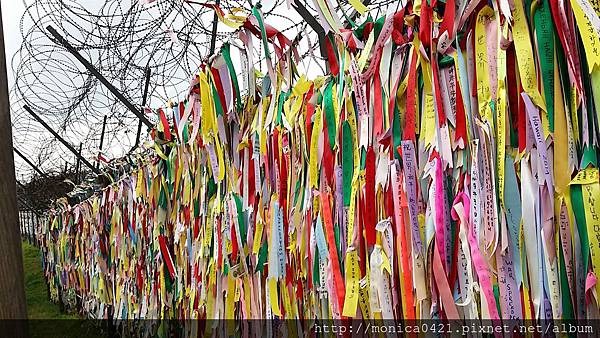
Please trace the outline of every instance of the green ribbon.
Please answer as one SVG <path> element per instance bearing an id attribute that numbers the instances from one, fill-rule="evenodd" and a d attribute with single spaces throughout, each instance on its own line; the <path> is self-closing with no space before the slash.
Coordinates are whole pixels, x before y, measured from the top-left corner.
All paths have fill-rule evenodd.
<path id="1" fill-rule="evenodd" d="M 333 81 L 330 81 L 325 89 L 323 96 L 324 101 L 325 119 L 327 126 L 328 132 L 329 144 L 332 150 L 334 149 L 337 132 L 335 121 L 335 115 L 333 103 L 333 96 L 332 92 L 333 86 Z"/>
<path id="2" fill-rule="evenodd" d="M 247 239 L 247 227 L 245 223 L 243 207 L 242 209 L 242 201 L 238 195 L 233 193 L 233 197 L 236 205 L 237 211 L 237 215 L 239 228 L 241 239 L 242 246 L 246 245 Z M 240 250 L 244 250 L 241 247 Z"/>
<path id="3" fill-rule="evenodd" d="M 343 138 L 342 145 L 342 170 L 343 192 L 344 206 L 346 207 L 350 206 L 351 190 L 352 181 L 354 173 L 353 150 L 354 148 L 352 136 L 352 132 L 348 121 L 344 121 L 342 125 L 342 134 Z"/>
<path id="4" fill-rule="evenodd" d="M 267 242 L 265 240 L 262 245 L 260 249 L 259 248 L 258 260 L 255 271 L 259 271 L 262 273 L 264 270 L 264 265 L 267 259 L 267 254 L 268 250 L 267 246 Z"/>
<path id="5" fill-rule="evenodd" d="M 224 115 L 223 106 L 214 83 L 211 82 L 211 91 L 213 98 L 215 104 L 214 105 L 216 108 L 216 116 L 222 116 Z"/>
<path id="6" fill-rule="evenodd" d="M 295 205 L 298 199 L 300 191 L 302 190 L 303 191 L 305 189 L 301 189 L 302 184 L 300 183 L 304 181 L 300 179 L 297 179 L 294 191 L 294 197 L 293 201 L 294 205 Z"/>
<path id="7" fill-rule="evenodd" d="M 210 200 L 216 192 L 217 190 L 217 186 L 215 182 L 214 181 L 214 177 L 213 179 L 212 175 L 207 175 L 208 179 L 207 184 L 207 188 L 206 193 L 208 198 L 206 199 Z"/>
<path id="8" fill-rule="evenodd" d="M 596 112 L 593 106 L 593 95 L 590 74 L 587 61 L 585 60 L 584 53 L 580 53 L 580 59 L 581 73 L 587 75 L 582 77 L 582 79 L 586 100 L 583 100 L 582 106 L 585 103 L 587 111 L 587 125 L 583 125 L 584 119 L 582 118 L 583 110 L 583 106 L 578 110 L 580 126 L 579 130 L 583 131 L 584 128 L 588 130 L 589 140 L 588 144 L 593 142 L 596 138 L 596 133 L 595 122 L 597 121 L 595 116 Z M 590 163 L 596 168 L 596 156 L 595 151 L 588 146 L 583 148 L 582 168 L 586 168 Z M 584 49 L 583 43 L 580 38 L 579 41 L 580 50 Z"/>
<path id="9" fill-rule="evenodd" d="M 571 185 L 571 200 L 574 214 L 580 239 L 581 255 L 583 259 L 583 266 L 585 271 L 587 271 L 589 260 L 590 247 L 589 243 L 584 209 L 582 192 L 581 185 Z"/>
<path id="10" fill-rule="evenodd" d="M 195 198 L 193 202 L 194 204 L 194 218 L 195 218 L 199 217 L 200 213 L 200 202 L 198 198 Z"/>
<path id="11" fill-rule="evenodd" d="M 161 185 L 158 203 L 158 206 L 166 210 L 167 208 L 167 195 L 163 186 Z"/>
<path id="12" fill-rule="evenodd" d="M 282 91 L 279 96 L 278 98 L 277 107 L 278 107 L 277 112 L 276 125 L 280 125 L 282 121 L 282 115 L 284 103 L 288 98 L 291 94 L 288 92 L 284 92 Z"/>
<path id="13" fill-rule="evenodd" d="M 534 23 L 535 23 L 541 74 L 542 75 L 544 92 L 547 114 L 551 133 L 554 131 L 554 28 L 553 21 L 548 1 L 542 1 L 534 14 Z"/>
<path id="14" fill-rule="evenodd" d="M 364 34 L 364 30 L 367 24 L 373 22 L 373 19 L 371 15 L 369 13 L 365 21 L 359 26 L 355 29 L 353 31 L 354 34 L 361 42 Z"/>
<path id="15" fill-rule="evenodd" d="M 262 40 L 265 52 L 265 57 L 269 60 L 271 59 L 268 44 L 267 36 L 262 17 L 262 14 L 259 9 L 256 6 L 252 8 L 252 12 L 255 17 L 256 17 L 261 33 Z"/>
<path id="16" fill-rule="evenodd" d="M 593 167 L 597 167 L 597 155 L 595 150 L 592 146 L 588 145 L 583 147 L 583 152 L 581 162 L 581 169 L 586 168 L 590 165 Z M 589 120 L 587 121 L 592 123 L 594 123 Z M 591 133 L 593 128 L 590 128 Z"/>
<path id="17" fill-rule="evenodd" d="M 394 108 L 392 124 L 392 130 L 394 147 L 393 151 L 394 155 L 394 158 L 401 162 L 402 162 L 400 152 L 399 154 L 398 148 L 401 144 L 402 138 L 402 133 L 400 113 L 398 109 L 398 104 L 394 104 Z"/>
<path id="18" fill-rule="evenodd" d="M 339 227 L 336 223 L 334 226 L 334 234 L 336 247 L 340 269 L 342 273 L 343 276 L 344 274 L 344 262 L 341 253 L 340 233 L 340 231 Z"/>
<path id="19" fill-rule="evenodd" d="M 185 143 L 187 144 L 189 140 L 189 126 L 188 128 L 189 123 L 185 121 L 182 132 L 183 138 L 183 143 Z"/>
<path id="20" fill-rule="evenodd" d="M 562 250 L 557 250 L 559 251 L 560 265 L 560 284 L 562 292 L 561 293 L 561 298 L 563 313 L 563 319 L 567 320 L 574 319 L 574 313 L 571 298 L 570 291 L 569 293 L 570 288 L 567 277 L 566 267 L 564 259 L 564 255 Z"/>
<path id="21" fill-rule="evenodd" d="M 320 257 L 319 256 L 318 250 L 315 250 L 315 253 L 313 261 L 313 286 L 315 287 L 320 284 L 319 262 Z"/>
<path id="22" fill-rule="evenodd" d="M 230 43 L 225 43 L 222 48 L 222 54 L 225 60 L 229 73 L 231 77 L 234 89 L 236 96 L 236 111 L 240 111 L 242 108 L 241 98 L 236 72 L 231 59 L 230 52 Z"/>

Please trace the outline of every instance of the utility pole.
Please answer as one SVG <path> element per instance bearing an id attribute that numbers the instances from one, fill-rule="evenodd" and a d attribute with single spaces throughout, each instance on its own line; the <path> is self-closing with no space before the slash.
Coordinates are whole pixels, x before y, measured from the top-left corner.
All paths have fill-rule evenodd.
<path id="1" fill-rule="evenodd" d="M 27 318 L 24 284 L 22 253 L 17 210 L 16 183 L 14 164 L 12 137 L 12 130 L 10 114 L 3 29 L 0 4 L 0 126 L 4 131 L 4 136 L 0 138 L 0 169 L 4 172 L 0 177 L 0 283 L 0 319 L 21 319 L 12 325 L 10 335 L 14 337 L 28 337 Z"/>
<path id="2" fill-rule="evenodd" d="M 13 148 L 14 152 L 18 155 L 28 164 L 38 173 L 42 176 L 44 177 L 48 176 L 43 172 L 35 165 L 23 154 L 17 149 L 13 145 Z"/>
<path id="3" fill-rule="evenodd" d="M 25 105 L 23 108 L 27 111 L 41 124 L 56 138 L 66 147 L 83 163 L 87 166 L 95 173 L 99 175 L 101 174 L 100 170 L 95 168 L 94 166 L 78 153 L 73 146 L 66 141 L 57 133 L 29 107 Z"/>
<path id="4" fill-rule="evenodd" d="M 148 128 L 152 128 L 152 123 L 128 100 L 87 60 L 63 37 L 51 26 L 48 26 L 47 29 L 57 42 L 65 48 L 81 62 L 85 67 L 91 73 L 116 97 L 145 124 Z"/>

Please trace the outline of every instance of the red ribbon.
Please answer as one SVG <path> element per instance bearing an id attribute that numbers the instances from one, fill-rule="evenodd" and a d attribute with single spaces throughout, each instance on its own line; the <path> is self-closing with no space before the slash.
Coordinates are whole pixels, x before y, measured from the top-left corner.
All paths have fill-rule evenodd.
<path id="1" fill-rule="evenodd" d="M 336 244 L 331 211 L 329 193 L 321 192 L 322 212 L 326 233 L 329 251 L 330 259 L 334 277 L 334 286 L 336 289 L 338 309 L 342 309 L 344 303 L 345 293 L 345 286 L 341 274 L 338 254 Z"/>
<path id="2" fill-rule="evenodd" d="M 436 52 L 432 50 L 431 57 L 431 65 L 433 72 L 434 83 L 433 84 L 435 88 L 435 93 L 436 103 L 438 114 L 438 126 L 441 127 L 446 123 L 446 118 L 445 113 L 443 107 L 443 102 L 441 97 L 441 93 L 439 75 L 439 71 Z"/>
<path id="3" fill-rule="evenodd" d="M 369 146 L 366 157 L 366 165 L 365 188 L 365 225 L 367 245 L 370 247 L 376 243 L 376 232 L 375 228 L 376 224 L 375 221 L 376 216 L 375 214 L 376 210 L 375 205 L 375 155 L 372 147 Z"/>
<path id="4" fill-rule="evenodd" d="M 166 240 L 164 236 L 165 235 L 159 235 L 159 242 L 163 259 L 165 262 L 167 266 L 171 279 L 175 279 L 175 272 L 173 262 L 171 256 L 171 255 L 166 245 Z"/>
<path id="5" fill-rule="evenodd" d="M 211 66 L 210 70 L 213 76 L 215 88 L 219 97 L 220 103 L 224 114 L 226 114 L 228 110 L 227 109 L 225 97 L 223 88 L 220 76 L 219 70 Z M 232 91 L 235 96 L 235 90 L 232 90 Z"/>
<path id="6" fill-rule="evenodd" d="M 337 76 L 339 72 L 339 67 L 336 55 L 329 37 L 325 37 L 325 47 L 329 64 L 330 71 L 333 76 Z"/>
<path id="7" fill-rule="evenodd" d="M 413 53 L 410 65 L 407 88 L 406 111 L 406 119 L 403 138 L 405 140 L 410 140 L 415 141 L 416 139 L 415 131 L 416 115 L 416 73 L 418 50 L 413 49 Z"/>
<path id="8" fill-rule="evenodd" d="M 466 118 L 464 104 L 462 94 L 458 77 L 457 71 L 455 71 L 456 91 L 456 122 L 455 141 L 462 139 L 465 146 L 466 146 L 467 137 L 466 126 Z"/>
<path id="9" fill-rule="evenodd" d="M 381 81 L 379 71 L 379 63 L 375 69 L 373 85 L 374 87 L 374 121 L 373 132 L 375 138 L 380 135 L 383 128 L 383 116 L 382 94 Z"/>
<path id="10" fill-rule="evenodd" d="M 162 108 L 159 108 L 159 114 L 162 126 L 163 126 L 165 138 L 168 141 L 172 140 L 171 139 L 171 135 L 169 123 L 165 114 Z"/>
<path id="11" fill-rule="evenodd" d="M 419 24 L 419 39 L 424 47 L 429 47 L 431 43 L 431 24 L 433 20 L 432 15 L 432 10 L 429 4 L 428 4 L 426 0 L 422 2 L 421 9 Z"/>

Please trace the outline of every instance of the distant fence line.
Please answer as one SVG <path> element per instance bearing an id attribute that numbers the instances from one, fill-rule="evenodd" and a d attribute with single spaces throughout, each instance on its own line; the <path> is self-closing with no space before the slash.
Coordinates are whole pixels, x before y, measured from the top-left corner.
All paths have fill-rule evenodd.
<path id="1" fill-rule="evenodd" d="M 31 245 L 39 246 L 36 239 L 35 234 L 35 230 L 38 226 L 39 222 L 43 220 L 43 217 L 36 212 L 30 209 L 19 209 L 19 226 L 22 239 L 28 241 Z"/>

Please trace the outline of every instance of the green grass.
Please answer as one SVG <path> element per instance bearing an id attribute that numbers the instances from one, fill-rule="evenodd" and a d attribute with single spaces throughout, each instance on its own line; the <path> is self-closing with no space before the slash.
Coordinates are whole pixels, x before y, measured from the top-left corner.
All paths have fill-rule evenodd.
<path id="1" fill-rule="evenodd" d="M 89 338 L 102 336 L 102 331 L 98 329 L 97 325 L 94 321 L 83 319 L 77 315 L 72 314 L 68 314 L 61 312 L 59 305 L 50 301 L 42 268 L 40 250 L 26 242 L 22 242 L 23 261 L 27 309 L 29 321 L 29 330 L 32 338 L 41 337 L 47 338 L 52 337 L 85 337 Z"/>
<path id="2" fill-rule="evenodd" d="M 27 309 L 29 319 L 80 319 L 75 315 L 61 313 L 59 306 L 50 301 L 45 280 L 42 269 L 41 260 L 41 254 L 39 249 L 31 245 L 27 242 L 22 242 L 23 259 Z"/>

